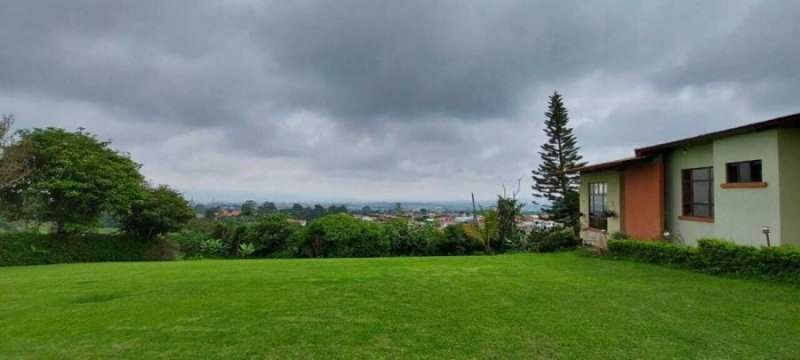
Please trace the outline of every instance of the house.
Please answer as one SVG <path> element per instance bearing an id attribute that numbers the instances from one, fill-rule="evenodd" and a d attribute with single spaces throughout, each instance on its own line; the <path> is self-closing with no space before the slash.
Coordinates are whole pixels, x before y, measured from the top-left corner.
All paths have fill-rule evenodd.
<path id="1" fill-rule="evenodd" d="M 215 217 L 218 219 L 228 218 L 237 217 L 241 216 L 241 212 L 238 210 L 220 210 L 215 213 Z"/>
<path id="2" fill-rule="evenodd" d="M 567 172 L 581 174 L 580 196 L 581 238 L 587 243 L 603 246 L 609 235 L 623 233 L 638 239 L 668 239 L 694 246 L 699 238 L 710 237 L 728 239 L 743 245 L 767 245 L 767 237 L 772 245 L 789 244 L 800 245 L 800 113 L 661 144 L 636 149 L 634 157 L 572 169 Z"/>

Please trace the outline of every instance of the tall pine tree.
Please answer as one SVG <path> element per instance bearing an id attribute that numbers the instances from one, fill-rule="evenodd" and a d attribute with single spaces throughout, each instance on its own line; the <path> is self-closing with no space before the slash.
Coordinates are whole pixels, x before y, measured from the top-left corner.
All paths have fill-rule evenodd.
<path id="1" fill-rule="evenodd" d="M 580 222 L 579 199 L 578 193 L 579 179 L 578 174 L 564 174 L 565 170 L 586 165 L 578 151 L 577 140 L 572 129 L 568 125 L 568 112 L 563 103 L 562 96 L 557 92 L 550 96 L 548 110 L 545 114 L 547 118 L 545 122 L 545 132 L 549 140 L 542 145 L 540 150 L 541 161 L 537 169 L 532 171 L 534 183 L 532 187 L 534 196 L 546 199 L 552 204 L 547 210 L 555 220 L 573 228 L 577 229 Z"/>

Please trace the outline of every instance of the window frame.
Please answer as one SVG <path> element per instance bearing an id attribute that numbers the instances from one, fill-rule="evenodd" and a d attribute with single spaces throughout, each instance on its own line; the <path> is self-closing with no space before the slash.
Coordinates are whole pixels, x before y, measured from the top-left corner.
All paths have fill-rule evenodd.
<path id="1" fill-rule="evenodd" d="M 725 164 L 726 176 L 726 184 L 763 183 L 763 161 L 759 158 L 754 160 L 750 160 L 730 162 Z M 748 178 L 747 180 L 742 180 L 741 173 L 743 164 L 748 164 L 749 169 Z"/>
<path id="2" fill-rule="evenodd" d="M 692 218 L 708 220 L 713 220 L 715 215 L 714 202 L 714 175 L 713 166 L 699 167 L 685 169 L 681 169 L 682 198 L 682 216 L 686 218 Z M 696 202 L 694 191 L 695 183 L 707 183 L 707 187 L 708 195 L 707 202 Z M 708 179 L 695 179 L 694 176 L 696 170 L 703 170 L 707 171 Z M 708 215 L 697 215 L 696 206 L 708 206 Z"/>
<path id="3" fill-rule="evenodd" d="M 588 190 L 589 195 L 588 198 L 589 203 L 588 206 L 588 224 L 591 229 L 603 230 L 608 231 L 608 182 L 590 182 Z M 597 196 L 602 197 L 602 209 L 598 212 L 595 206 L 595 200 Z"/>

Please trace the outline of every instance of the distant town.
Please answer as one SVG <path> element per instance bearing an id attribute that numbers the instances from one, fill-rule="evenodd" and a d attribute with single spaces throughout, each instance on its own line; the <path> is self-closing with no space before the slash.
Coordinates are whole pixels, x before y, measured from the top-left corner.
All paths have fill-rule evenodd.
<path id="1" fill-rule="evenodd" d="M 476 202 L 474 211 L 470 202 L 413 203 L 400 203 L 382 202 L 360 203 L 353 202 L 344 204 L 326 203 L 322 204 L 288 203 L 279 203 L 265 202 L 258 205 L 254 200 L 241 203 L 226 202 L 192 203 L 196 217 L 217 220 L 243 220 L 263 215 L 270 212 L 279 212 L 289 215 L 292 221 L 304 226 L 309 222 L 321 216 L 337 213 L 349 213 L 358 220 L 382 224 L 400 217 L 408 220 L 410 226 L 434 225 L 442 229 L 451 225 L 472 223 L 485 224 L 481 209 L 489 209 L 495 205 L 486 201 Z M 527 234 L 535 229 L 542 230 L 549 230 L 562 225 L 550 219 L 549 214 L 541 211 L 541 207 L 535 204 L 529 204 L 516 217 L 517 228 Z"/>

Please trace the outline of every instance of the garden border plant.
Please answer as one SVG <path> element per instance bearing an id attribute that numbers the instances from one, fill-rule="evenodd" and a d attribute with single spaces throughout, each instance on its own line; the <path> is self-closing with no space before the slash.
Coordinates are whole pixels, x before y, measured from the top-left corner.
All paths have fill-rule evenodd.
<path id="1" fill-rule="evenodd" d="M 763 278 L 800 284 L 800 248 L 792 246 L 764 247 L 758 247 L 739 245 L 720 239 L 707 238 L 698 240 L 698 247 L 682 246 L 660 241 L 618 240 L 609 240 L 608 247 L 609 253 L 613 259 L 624 259 L 690 269 L 713 274 L 746 277 Z"/>
<path id="2" fill-rule="evenodd" d="M 178 250 L 176 245 L 162 239 L 145 240 L 138 236 L 102 234 L 81 234 L 65 237 L 54 234 L 20 233 L 5 233 L 0 235 L 0 266 L 39 265 L 65 263 L 101 262 L 122 261 L 143 261 L 174 260 L 177 255 Z"/>

